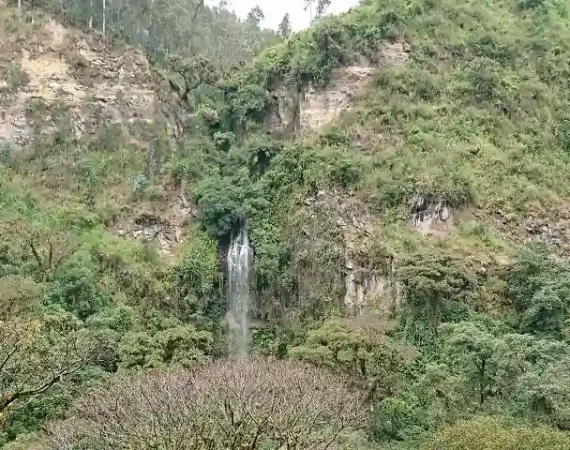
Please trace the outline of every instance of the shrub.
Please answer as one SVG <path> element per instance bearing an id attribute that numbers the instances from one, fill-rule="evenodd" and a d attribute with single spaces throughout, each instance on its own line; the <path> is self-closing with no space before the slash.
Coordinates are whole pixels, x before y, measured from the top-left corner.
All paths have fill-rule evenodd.
<path id="1" fill-rule="evenodd" d="M 564 450 L 570 448 L 570 437 L 565 433 L 554 429 L 538 426 L 510 426 L 502 424 L 499 420 L 491 418 L 481 418 L 468 421 L 462 421 L 439 432 L 433 440 L 422 448 L 422 450 Z"/>
<path id="2" fill-rule="evenodd" d="M 134 179 L 132 183 L 132 187 L 131 191 L 133 196 L 136 197 L 140 197 L 147 187 L 149 183 L 149 181 L 146 175 L 142 173 L 139 173 Z"/>
<path id="3" fill-rule="evenodd" d="M 70 262 L 60 267 L 55 274 L 53 282 L 45 296 L 44 302 L 49 305 L 59 305 L 81 319 L 84 319 L 97 312 L 111 303 L 111 298 L 108 292 L 107 292 L 98 285 L 97 275 L 92 268 L 86 266 L 82 266 L 74 262 Z"/>
<path id="4" fill-rule="evenodd" d="M 204 232 L 199 230 L 193 230 L 191 235 L 185 240 L 182 261 L 174 267 L 170 275 L 174 289 L 174 296 L 177 302 L 176 307 L 179 313 L 188 314 L 195 314 L 202 311 L 215 295 L 214 290 L 218 280 L 218 258 L 216 242 Z"/>
<path id="5" fill-rule="evenodd" d="M 14 151 L 11 142 L 7 141 L 1 141 L 0 144 L 0 163 L 9 166 L 11 165 Z"/>

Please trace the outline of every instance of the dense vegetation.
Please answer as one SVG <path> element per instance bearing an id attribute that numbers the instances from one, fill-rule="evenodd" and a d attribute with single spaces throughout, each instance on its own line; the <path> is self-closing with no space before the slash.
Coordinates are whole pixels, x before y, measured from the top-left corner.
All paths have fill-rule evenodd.
<path id="1" fill-rule="evenodd" d="M 139 448 L 141 435 L 120 428 L 143 426 L 156 434 L 140 448 L 185 448 L 302 448 L 301 435 L 317 448 L 333 436 L 339 448 L 542 450 L 570 448 L 570 269 L 565 238 L 540 234 L 543 242 L 531 243 L 520 227 L 527 218 L 563 225 L 565 201 L 570 189 L 568 138 L 570 28 L 567 5 L 561 1 L 521 0 L 438 1 L 368 0 L 342 17 L 323 18 L 311 28 L 269 48 L 248 65 L 232 73 L 207 50 L 180 49 L 177 35 L 197 31 L 159 25 L 155 42 L 173 42 L 171 83 L 188 111 L 182 137 L 175 143 L 163 134 L 153 139 L 146 154 L 111 137 L 82 147 L 62 139 L 27 161 L 5 148 L 0 169 L 0 442 L 12 448 L 28 448 L 48 420 L 50 445 L 61 448 L 88 443 L 110 419 L 103 448 Z M 373 60 L 384 42 L 401 40 L 411 44 L 411 58 L 404 67 L 379 67 L 355 106 L 331 125 L 305 136 L 267 134 L 265 119 L 272 102 L 267 92 L 284 83 L 295 88 L 327 84 L 335 67 L 351 64 L 359 53 Z M 246 218 L 255 251 L 256 324 L 251 351 L 279 361 L 258 358 L 239 367 L 219 360 L 226 356 L 224 283 L 219 260 L 232 230 Z M 351 317 L 343 308 L 344 255 L 350 246 L 339 223 L 348 208 L 369 224 L 368 236 L 358 251 L 357 263 L 389 276 L 402 292 L 388 315 Z M 183 187 L 198 215 L 184 241 L 166 259 L 158 255 L 151 242 L 124 240 L 108 225 L 135 210 L 166 203 L 169 186 Z M 444 200 L 462 220 L 446 235 L 430 239 L 409 228 L 411 205 L 416 195 Z M 352 417 L 328 416 L 362 395 Z M 203 442 L 188 441 L 182 424 L 207 434 Z M 296 429 L 300 422 L 315 425 L 323 420 L 343 427 Z M 219 428 L 205 429 L 200 416 L 223 422 Z M 154 9 L 157 21 L 173 19 L 162 7 Z M 109 399 L 122 398 L 126 409 L 117 413 Z M 125 30 L 109 33 L 138 42 Z M 367 420 L 351 422 L 366 409 Z M 328 397 L 321 384 L 335 386 Z M 219 399 L 215 405 L 204 404 L 204 398 Z M 117 414 L 133 418 L 120 424 Z"/>

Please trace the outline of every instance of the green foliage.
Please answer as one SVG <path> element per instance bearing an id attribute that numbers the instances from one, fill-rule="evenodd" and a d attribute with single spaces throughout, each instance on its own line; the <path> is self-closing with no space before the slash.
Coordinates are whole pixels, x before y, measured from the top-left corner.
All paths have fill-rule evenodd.
<path id="1" fill-rule="evenodd" d="M 0 163 L 9 167 L 12 161 L 13 154 L 13 150 L 12 146 L 10 142 L 3 142 L 1 143 L 0 144 Z"/>
<path id="2" fill-rule="evenodd" d="M 107 306 L 111 303 L 111 296 L 97 283 L 97 277 L 96 268 L 87 266 L 85 261 L 71 261 L 58 268 L 49 290 L 46 292 L 44 302 L 48 305 L 59 305 L 82 320 L 96 313 Z"/>
<path id="3" fill-rule="evenodd" d="M 76 0 L 55 1 L 51 0 L 43 0 L 35 5 L 42 6 L 72 23 L 83 27 L 92 26 L 99 31 L 104 31 L 108 37 L 142 48 L 154 62 L 166 63 L 171 55 L 194 56 L 199 52 L 215 65 L 226 69 L 250 59 L 260 51 L 268 41 L 279 40 L 275 32 L 251 26 L 241 20 L 223 5 L 213 7 L 197 0 L 178 0 L 174 2 L 161 0 L 145 1 L 135 4 L 121 4 L 96 2 L 87 6 Z"/>
<path id="4" fill-rule="evenodd" d="M 208 166 L 219 157 L 218 153 L 214 143 L 209 139 L 200 135 L 188 139 L 179 150 L 180 154 L 174 155 L 165 165 L 165 169 L 169 174 L 171 178 L 178 182 L 185 180 L 192 182 L 200 181 L 204 176 Z"/>
<path id="5" fill-rule="evenodd" d="M 371 427 L 374 439 L 381 441 L 405 441 L 421 435 L 429 428 L 424 417 L 419 414 L 419 410 L 416 403 L 411 403 L 405 398 L 387 398 L 379 403 L 375 408 L 372 421 Z"/>
<path id="6" fill-rule="evenodd" d="M 149 181 L 146 175 L 141 173 L 137 175 L 134 179 L 132 183 L 132 189 L 131 191 L 134 198 L 139 197 L 144 191 L 148 186 Z"/>
<path id="7" fill-rule="evenodd" d="M 282 20 L 279 25 L 278 30 L 282 38 L 286 39 L 290 37 L 292 31 L 291 27 L 290 18 L 289 13 L 285 14 Z"/>
<path id="8" fill-rule="evenodd" d="M 170 364 L 175 364 L 186 368 L 194 366 L 206 360 L 207 354 L 211 349 L 213 339 L 211 333 L 204 331 L 198 331 L 193 325 L 186 325 L 174 318 L 165 318 L 158 316 L 151 319 L 149 326 L 146 330 L 127 332 L 121 340 L 118 348 L 119 366 L 124 369 L 135 368 L 151 368 L 164 367 Z"/>
<path id="9" fill-rule="evenodd" d="M 416 254 L 405 258 L 402 262 L 397 274 L 405 289 L 405 297 L 408 304 L 416 314 L 426 313 L 430 323 L 436 328 L 444 316 L 443 308 L 452 302 L 459 301 L 467 304 L 472 297 L 476 286 L 476 279 L 463 265 L 458 259 L 446 254 L 426 255 Z"/>
<path id="10" fill-rule="evenodd" d="M 535 245 L 521 251 L 518 260 L 511 268 L 508 275 L 508 294 L 514 308 L 520 318 L 520 327 L 522 331 L 530 333 L 548 334 L 559 338 L 563 331 L 565 321 L 568 317 L 569 311 L 570 286 L 567 281 L 570 274 L 569 268 L 564 264 L 556 263 L 549 258 L 546 248 Z"/>
<path id="11" fill-rule="evenodd" d="M 209 307 L 213 305 L 217 295 L 216 289 L 219 281 L 218 256 L 216 242 L 202 231 L 194 229 L 189 238 L 185 241 L 182 258 L 179 264 L 171 270 L 170 276 L 177 304 L 174 308 L 181 317 L 189 317 L 198 314 L 203 314 Z"/>
<path id="12" fill-rule="evenodd" d="M 1 439 L 12 440 L 64 412 L 75 393 L 105 377 L 101 373 L 177 366 L 192 367 L 225 350 L 221 324 L 225 306 L 224 286 L 219 276 L 218 250 L 238 224 L 247 221 L 254 250 L 256 315 L 270 324 L 254 327 L 252 348 L 275 357 L 299 359 L 346 376 L 355 388 L 366 390 L 371 406 L 369 435 L 383 448 L 468 449 L 478 445 L 496 449 L 567 448 L 566 436 L 537 424 L 570 430 L 570 368 L 567 264 L 550 257 L 550 248 L 525 248 L 505 272 L 502 261 L 521 240 L 519 225 L 525 218 L 558 214 L 570 194 L 570 145 L 568 73 L 568 8 L 561 2 L 531 1 L 367 0 L 344 16 L 329 17 L 265 50 L 252 64 L 234 72 L 234 66 L 257 55 L 271 34 L 259 28 L 262 12 L 256 9 L 243 23 L 223 7 L 194 9 L 196 2 L 153 0 L 136 6 L 107 1 L 106 34 L 142 46 L 154 60 L 169 66 L 168 80 L 181 108 L 177 149 L 155 142 L 145 154 L 117 145 L 117 127 L 103 127 L 92 146 L 75 146 L 66 140 L 66 127 L 55 145 L 23 162 L 14 152 L 0 151 L 0 294 L 2 319 L 16 315 L 25 322 L 55 309 L 101 343 L 97 358 L 79 376 L 11 411 Z M 333 125 L 301 141 L 279 140 L 265 133 L 264 124 L 269 106 L 268 90 L 318 88 L 330 81 L 335 68 L 365 60 L 379 66 L 362 95 L 356 96 L 353 112 L 344 112 Z M 322 318 L 340 306 L 346 289 L 346 259 L 348 251 L 357 264 L 376 269 L 390 259 L 390 271 L 380 274 L 402 294 L 394 321 Z M 148 244 L 116 237 L 113 229 L 126 226 L 140 208 L 170 215 L 172 183 L 199 212 L 195 226 L 162 257 Z M 454 213 L 445 230 L 427 239 L 409 230 L 410 206 L 416 193 L 450 206 Z M 74 22 L 102 28 L 101 1 L 81 8 L 75 0 L 39 2 Z M 476 417 L 481 415 L 504 416 L 520 426 Z M 39 340 L 63 351 L 51 334 Z M 44 113 L 45 104 L 31 103 L 35 116 Z M 32 364 L 23 364 L 23 377 L 33 377 Z M 8 85 L 18 85 L 19 74 L 13 69 Z M 378 255 L 375 244 L 390 250 Z M 286 20 L 280 33 L 288 36 Z"/>
<path id="13" fill-rule="evenodd" d="M 217 237 L 223 236 L 229 233 L 235 223 L 241 218 L 245 216 L 244 196 L 247 189 L 247 176 L 244 170 L 234 178 L 225 178 L 217 174 L 205 179 L 196 186 L 195 196 L 201 215 L 201 219 L 210 234 Z"/>
<path id="14" fill-rule="evenodd" d="M 15 93 L 19 88 L 28 84 L 29 80 L 29 76 L 26 72 L 22 70 L 20 63 L 17 61 L 13 61 L 3 67 L 0 71 L 0 78 L 4 79 L 6 83 L 6 87 L 2 89 L 3 92 L 5 88 L 8 93 Z M 1 97 L 0 98 L 0 105 L 1 103 Z"/>
<path id="15" fill-rule="evenodd" d="M 71 389 L 85 382 L 81 377 L 85 369 L 97 354 L 97 342 L 91 334 L 82 327 L 82 323 L 70 314 L 56 307 L 37 311 L 34 316 L 22 317 L 12 317 L 0 322 L 0 357 L 2 361 L 2 373 L 0 377 L 0 416 L 2 420 L 0 430 L 0 441 L 14 439 L 18 434 L 28 430 L 37 430 L 42 420 L 52 418 L 65 409 L 71 398 Z M 62 385 L 69 387 L 65 392 L 61 390 Z"/>
<path id="16" fill-rule="evenodd" d="M 319 137 L 319 144 L 326 146 L 341 146 L 350 144 L 350 139 L 345 132 L 340 129 L 336 127 L 332 127 L 324 132 Z"/>
<path id="17" fill-rule="evenodd" d="M 360 321 L 331 319 L 324 322 L 319 328 L 308 331 L 305 343 L 290 349 L 287 354 L 292 358 L 309 362 L 344 374 L 367 391 L 370 399 L 392 394 L 396 390 L 398 382 L 398 371 L 402 370 L 406 362 L 415 356 L 413 349 L 397 345 L 385 335 L 393 329 L 394 323 L 372 318 L 364 318 Z"/>
<path id="18" fill-rule="evenodd" d="M 566 433 L 546 427 L 540 427 L 525 425 L 513 425 L 503 424 L 499 420 L 490 418 L 479 418 L 468 421 L 463 421 L 441 431 L 436 436 L 431 442 L 422 447 L 422 450 L 540 450 L 561 450 L 567 448 L 570 444 L 570 438 Z"/>

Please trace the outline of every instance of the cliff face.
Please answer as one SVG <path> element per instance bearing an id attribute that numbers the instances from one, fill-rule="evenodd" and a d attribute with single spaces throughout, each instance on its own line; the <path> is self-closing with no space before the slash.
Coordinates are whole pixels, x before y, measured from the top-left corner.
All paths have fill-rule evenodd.
<path id="1" fill-rule="evenodd" d="M 305 284 L 312 290 L 311 277 L 328 279 L 332 289 L 341 297 L 340 303 L 349 314 L 360 314 L 373 311 L 389 314 L 401 300 L 401 288 L 394 278 L 392 260 L 382 257 L 376 260 L 370 257 L 370 248 L 373 243 L 376 219 L 366 211 L 366 207 L 345 193 L 334 190 L 321 190 L 316 195 L 305 200 L 303 210 L 299 215 L 306 221 L 319 221 L 318 216 L 325 211 L 336 218 L 329 226 L 335 230 L 332 234 L 338 238 L 334 241 L 325 241 L 319 234 L 318 226 L 314 227 L 307 223 L 302 227 L 304 235 L 309 238 L 300 250 L 295 265 L 313 268 L 314 272 L 310 277 L 300 273 L 298 277 L 302 292 Z M 402 69 L 410 58 L 411 46 L 403 40 L 385 42 L 373 58 L 360 56 L 350 65 L 333 69 L 330 81 L 323 87 L 308 86 L 299 91 L 283 83 L 269 93 L 270 106 L 265 124 L 272 133 L 298 136 L 302 139 L 321 132 L 328 126 L 337 122 L 342 125 L 342 114 L 350 112 L 355 106 L 360 96 L 364 96 L 375 71 L 379 69 Z M 304 249 L 311 248 L 314 255 L 326 247 L 333 248 L 338 256 L 337 267 L 318 268 L 314 261 L 304 258 Z M 429 204 L 430 216 L 424 215 L 414 219 L 414 226 L 420 230 L 435 229 L 441 221 L 432 214 Z M 333 271 L 333 275 L 317 274 L 321 271 Z"/>
<path id="2" fill-rule="evenodd" d="M 279 85 L 268 93 L 270 105 L 266 121 L 266 125 L 271 132 L 290 134 L 295 133 L 307 134 L 317 130 L 329 124 L 339 117 L 342 112 L 351 109 L 355 99 L 370 80 L 375 70 L 379 68 L 397 67 L 403 67 L 409 59 L 411 48 L 405 41 L 385 42 L 375 56 L 371 58 L 359 56 L 354 63 L 347 66 L 333 69 L 329 83 L 323 87 L 317 87 L 310 85 L 300 91 L 286 84 Z"/>
<path id="3" fill-rule="evenodd" d="M 14 149 L 23 148 L 34 140 L 52 136 L 57 132 L 63 132 L 74 141 L 88 141 L 105 130 L 114 127 L 120 130 L 125 140 L 143 142 L 158 112 L 157 101 L 153 88 L 153 81 L 147 60 L 143 55 L 129 48 L 112 50 L 100 36 L 70 29 L 47 17 L 37 17 L 33 23 L 18 24 L 13 16 L 5 11 L 0 18 L 0 68 L 0 102 L 2 109 L 0 116 L 0 140 L 10 144 Z M 14 27 L 20 28 L 18 33 L 8 32 Z"/>
<path id="4" fill-rule="evenodd" d="M 168 118 L 159 99 L 157 79 L 143 53 L 126 46 L 115 48 L 98 34 L 65 26 L 51 17 L 35 11 L 33 23 L 18 20 L 15 9 L 0 2 L 0 146 L 11 160 L 21 162 L 28 174 L 26 186 L 48 199 L 57 198 L 57 203 L 66 203 L 71 198 L 81 198 L 83 189 L 90 183 L 103 181 L 89 178 L 97 175 L 107 164 L 114 164 L 117 170 L 124 163 L 123 176 L 105 182 L 90 201 L 112 205 L 112 212 L 105 222 L 107 230 L 124 239 L 150 242 L 162 257 L 170 258 L 176 245 L 182 241 L 182 237 L 192 215 L 192 208 L 182 190 L 164 183 L 156 188 L 152 198 L 133 199 L 133 193 L 139 184 L 144 187 L 149 182 L 144 166 L 156 150 L 151 147 L 168 124 Z M 57 143 L 64 143 L 75 150 L 73 155 L 59 155 L 54 149 Z M 102 147 L 109 153 L 95 156 Z"/>

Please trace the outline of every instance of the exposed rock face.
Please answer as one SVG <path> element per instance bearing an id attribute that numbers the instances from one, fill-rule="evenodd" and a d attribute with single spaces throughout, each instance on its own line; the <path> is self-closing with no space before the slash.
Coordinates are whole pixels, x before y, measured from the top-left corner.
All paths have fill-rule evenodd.
<path id="1" fill-rule="evenodd" d="M 390 314 L 400 298 L 399 287 L 393 278 L 392 269 L 390 263 L 390 273 L 384 273 L 384 271 L 363 267 L 347 256 L 345 266 L 345 292 L 343 303 L 346 311 L 354 315 L 360 315 L 369 311 L 373 311 L 386 316 Z"/>
<path id="2" fill-rule="evenodd" d="M 441 235 L 446 233 L 454 226 L 454 219 L 451 206 L 447 200 L 427 195 L 417 195 L 413 201 L 412 214 L 412 226 L 420 232 L 427 235 Z"/>
<path id="3" fill-rule="evenodd" d="M 106 125 L 121 125 L 121 132 L 129 139 L 138 140 L 141 136 L 141 131 L 152 123 L 156 109 L 152 78 L 147 60 L 141 54 L 131 49 L 124 49 L 121 54 L 111 52 L 107 44 L 100 36 L 84 34 L 64 27 L 56 22 L 47 19 L 34 34 L 24 41 L 13 40 L 2 44 L 6 46 L 0 53 L 0 65 L 10 62 L 10 71 L 0 72 L 0 94 L 2 109 L 0 116 L 0 141 L 9 141 L 14 148 L 23 147 L 35 137 L 52 134 L 65 128 L 71 139 L 79 139 L 97 133 Z"/>
<path id="4" fill-rule="evenodd" d="M 334 69 L 330 83 L 324 89 L 317 89 L 311 86 L 306 91 L 302 93 L 302 98 L 299 116 L 301 131 L 306 132 L 317 129 L 331 122 L 344 110 L 349 109 L 354 96 L 369 80 L 374 70 L 372 67 L 360 66 L 350 66 L 345 68 Z"/>
<path id="5" fill-rule="evenodd" d="M 358 64 L 333 70 L 331 81 L 325 88 L 319 89 L 312 87 L 305 91 L 300 106 L 300 127 L 303 132 L 317 129 L 330 123 L 344 110 L 350 109 L 354 97 L 366 84 L 371 78 L 376 67 L 400 67 L 409 60 L 410 48 L 407 43 L 398 41 L 393 43 L 385 43 L 375 57 L 373 62 L 368 61 L 365 57 L 360 57 Z"/>
<path id="6" fill-rule="evenodd" d="M 335 234 L 340 238 L 338 243 L 329 242 L 329 246 L 340 245 L 343 268 L 342 290 L 343 294 L 342 303 L 345 310 L 350 314 L 359 315 L 372 311 L 384 315 L 388 315 L 401 299 L 401 289 L 395 281 L 393 274 L 394 269 L 392 259 L 386 255 L 376 255 L 371 258 L 371 249 L 375 246 L 374 219 L 365 212 L 364 205 L 349 196 L 335 191 L 326 191 L 322 190 L 317 193 L 315 197 L 307 199 L 305 204 L 312 214 L 318 214 L 320 210 L 334 211 L 338 230 Z"/>
<path id="7" fill-rule="evenodd" d="M 494 228 L 503 234 L 508 236 L 509 240 L 521 245 L 534 241 L 538 241 L 546 244 L 552 247 L 558 254 L 566 259 L 570 257 L 570 207 L 559 207 L 544 211 L 540 211 L 528 212 L 523 219 L 517 214 L 502 210 L 496 210 L 488 214 L 492 219 L 492 224 Z"/>
<path id="8" fill-rule="evenodd" d="M 176 244 L 182 242 L 184 235 L 184 231 L 196 213 L 182 191 L 173 194 L 171 198 L 165 201 L 162 208 L 152 208 L 148 206 L 142 211 L 133 211 L 132 218 L 114 225 L 116 234 L 126 239 L 140 239 L 151 243 L 156 249 L 160 256 L 167 258 L 173 255 L 174 248 Z"/>
<path id="9" fill-rule="evenodd" d="M 271 105 L 267 119 L 268 130 L 290 134 L 294 132 L 307 132 L 317 129 L 330 123 L 343 111 L 351 108 L 354 97 L 366 84 L 371 78 L 374 71 L 377 67 L 398 67 L 403 65 L 409 60 L 410 48 L 407 43 L 399 41 L 391 43 L 385 43 L 381 50 L 374 57 L 372 62 L 362 55 L 355 65 L 333 69 L 330 82 L 324 87 L 309 86 L 305 91 L 299 93 L 295 88 L 284 85 L 279 86 L 270 93 Z"/>
<path id="10" fill-rule="evenodd" d="M 410 45 L 404 41 L 397 41 L 395 42 L 391 42 L 385 43 L 381 50 L 375 55 L 376 64 L 381 67 L 391 66 L 392 67 L 401 67 L 405 65 L 409 59 L 411 50 Z"/>
<path id="11" fill-rule="evenodd" d="M 358 315 L 370 310 L 388 314 L 401 297 L 400 290 L 394 280 L 391 260 L 371 261 L 369 257 L 373 230 L 373 219 L 364 212 L 364 207 L 348 195 L 335 192 L 321 191 L 305 201 L 307 211 L 302 215 L 315 221 L 319 214 L 327 215 L 331 213 L 337 218 L 335 230 L 329 234 L 336 236 L 335 242 L 322 242 L 309 224 L 302 227 L 309 247 L 313 250 L 300 249 L 300 252 L 322 252 L 325 247 L 329 254 L 342 255 L 335 260 L 343 260 L 344 280 L 331 280 L 326 274 L 319 274 L 319 268 L 311 267 L 314 277 L 332 285 L 330 293 L 344 292 L 342 300 L 344 308 L 350 313 Z M 377 67 L 401 66 L 409 60 L 410 46 L 404 42 L 385 43 L 372 62 L 364 57 L 351 66 L 334 69 L 329 83 L 324 88 L 308 87 L 303 93 L 290 86 L 280 85 L 270 92 L 270 110 L 265 124 L 271 132 L 288 134 L 308 132 L 324 126 L 335 120 L 341 112 L 351 108 L 354 97 L 367 83 Z"/>
<path id="12" fill-rule="evenodd" d="M 288 134 L 292 134 L 296 132 L 300 129 L 300 118 L 299 111 L 301 99 L 300 93 L 295 89 L 285 85 L 281 85 L 269 92 L 270 102 L 269 112 L 266 118 L 266 125 L 267 129 L 273 132 L 278 132 Z"/>

